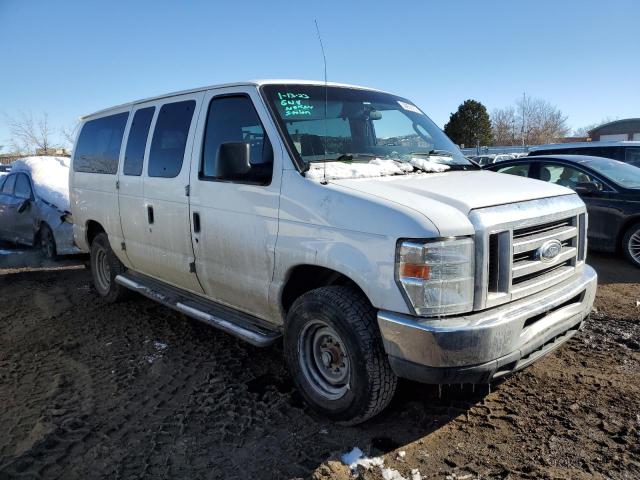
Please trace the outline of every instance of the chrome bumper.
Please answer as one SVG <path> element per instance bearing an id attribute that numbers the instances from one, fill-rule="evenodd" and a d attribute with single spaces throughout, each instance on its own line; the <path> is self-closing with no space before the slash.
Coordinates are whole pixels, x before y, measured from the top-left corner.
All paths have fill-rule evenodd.
<path id="1" fill-rule="evenodd" d="M 597 283 L 597 275 L 589 265 L 583 265 L 573 277 L 548 289 L 520 300 L 494 308 L 464 316 L 435 319 L 425 319 L 384 311 L 378 312 L 378 322 L 386 351 L 393 369 L 399 376 L 427 383 L 485 383 L 525 367 L 564 343 L 576 333 L 592 309 Z"/>

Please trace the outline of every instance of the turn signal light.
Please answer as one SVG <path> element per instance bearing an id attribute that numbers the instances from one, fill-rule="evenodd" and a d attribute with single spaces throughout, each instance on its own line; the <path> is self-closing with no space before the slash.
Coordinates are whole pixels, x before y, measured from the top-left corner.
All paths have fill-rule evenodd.
<path id="1" fill-rule="evenodd" d="M 428 265 L 420 264 L 401 263 L 399 271 L 401 277 L 419 278 L 420 279 L 427 280 L 429 277 L 430 270 Z"/>

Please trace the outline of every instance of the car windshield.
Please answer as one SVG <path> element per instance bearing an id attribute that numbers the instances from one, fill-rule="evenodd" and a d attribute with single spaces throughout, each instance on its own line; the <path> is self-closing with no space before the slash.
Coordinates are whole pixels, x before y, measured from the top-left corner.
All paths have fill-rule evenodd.
<path id="1" fill-rule="evenodd" d="M 623 187 L 633 189 L 640 189 L 640 168 L 620 161 L 604 159 L 599 159 L 598 161 L 588 162 L 589 167 L 598 173 Z"/>
<path id="2" fill-rule="evenodd" d="M 350 165 L 349 171 L 357 170 L 360 163 L 369 164 L 360 171 L 368 170 L 372 175 L 380 174 L 372 166 L 395 174 L 410 173 L 414 171 L 433 172 L 461 169 L 478 169 L 477 165 L 464 157 L 458 148 L 421 110 L 408 100 L 387 93 L 355 88 L 315 85 L 275 84 L 262 87 L 263 94 L 301 168 L 306 171 L 315 163 L 334 162 Z"/>

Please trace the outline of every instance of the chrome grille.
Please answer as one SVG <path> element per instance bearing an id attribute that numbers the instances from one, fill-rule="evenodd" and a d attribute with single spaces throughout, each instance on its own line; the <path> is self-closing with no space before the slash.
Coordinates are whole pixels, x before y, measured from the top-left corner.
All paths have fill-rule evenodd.
<path id="1" fill-rule="evenodd" d="M 476 283 L 474 306 L 476 310 L 494 306 L 529 295 L 549 287 L 571 276 L 584 260 L 586 248 L 586 217 L 584 205 L 577 196 L 569 195 L 471 211 L 470 218 L 476 230 Z M 543 261 L 540 257 L 540 248 L 547 242 L 555 239 L 561 243 L 560 253 L 551 261 Z"/>

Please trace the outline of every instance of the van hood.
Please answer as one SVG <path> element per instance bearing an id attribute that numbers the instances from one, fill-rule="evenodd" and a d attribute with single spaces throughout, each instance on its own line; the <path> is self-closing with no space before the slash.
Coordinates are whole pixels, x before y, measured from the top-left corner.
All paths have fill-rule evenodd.
<path id="1" fill-rule="evenodd" d="M 455 171 L 440 173 L 417 174 L 402 176 L 330 180 L 332 184 L 388 200 L 420 212 L 435 223 L 444 235 L 450 232 L 443 226 L 456 224 L 455 217 L 468 217 L 470 210 L 549 197 L 574 194 L 572 190 L 561 186 L 528 178 L 482 170 L 483 171 Z"/>

